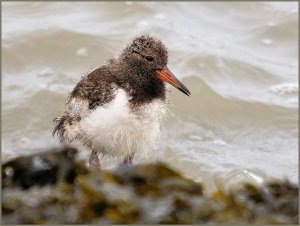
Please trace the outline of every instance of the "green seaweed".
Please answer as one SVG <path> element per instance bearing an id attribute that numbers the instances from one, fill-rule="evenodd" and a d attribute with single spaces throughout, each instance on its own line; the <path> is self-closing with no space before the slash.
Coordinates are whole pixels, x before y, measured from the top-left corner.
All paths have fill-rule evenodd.
<path id="1" fill-rule="evenodd" d="M 76 150 L 67 147 L 62 150 L 52 150 L 40 154 L 17 158 L 2 165 L 2 224 L 136 224 L 140 223 L 151 224 L 201 224 L 205 223 L 222 224 L 298 224 L 298 187 L 288 181 L 274 181 L 266 183 L 259 187 L 246 183 L 237 189 L 225 191 L 221 188 L 209 195 L 203 195 L 203 185 L 183 177 L 177 172 L 161 162 L 128 166 L 123 165 L 116 169 L 109 171 L 105 170 L 87 169 L 83 163 L 75 160 Z"/>

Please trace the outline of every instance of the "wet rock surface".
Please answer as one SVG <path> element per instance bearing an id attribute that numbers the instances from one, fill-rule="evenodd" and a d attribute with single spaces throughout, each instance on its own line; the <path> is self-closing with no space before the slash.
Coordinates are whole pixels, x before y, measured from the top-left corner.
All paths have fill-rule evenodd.
<path id="1" fill-rule="evenodd" d="M 185 178 L 162 163 L 156 163 L 128 166 L 123 165 L 112 171 L 92 169 L 87 169 L 84 164 L 75 160 L 76 150 L 71 148 L 66 148 L 62 150 L 54 150 L 36 155 L 18 158 L 2 165 L 2 224 L 9 224 L 133 224 L 140 223 L 163 224 L 189 224 L 210 223 L 221 224 L 225 223 L 242 224 L 298 224 L 298 187 L 286 181 L 274 181 L 259 187 L 246 183 L 242 188 L 226 192 L 220 189 L 208 196 L 203 194 L 203 188 L 201 184 Z"/>

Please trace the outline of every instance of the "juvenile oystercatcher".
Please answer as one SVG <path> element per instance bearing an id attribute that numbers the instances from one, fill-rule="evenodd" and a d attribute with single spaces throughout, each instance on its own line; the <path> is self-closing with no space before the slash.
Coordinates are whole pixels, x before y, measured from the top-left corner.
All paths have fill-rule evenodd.
<path id="1" fill-rule="evenodd" d="M 53 137 L 56 133 L 61 143 L 71 143 L 77 140 L 90 149 L 89 165 L 92 167 L 100 167 L 100 162 L 98 156 L 99 152 L 104 155 L 115 156 L 124 158 L 123 163 L 131 165 L 135 152 L 146 150 L 152 147 L 160 131 L 160 122 L 165 113 L 167 105 L 165 81 L 189 96 L 190 92 L 172 73 L 167 67 L 168 55 L 167 49 L 161 41 L 147 35 L 144 35 L 133 40 L 121 53 L 117 58 L 108 60 L 106 64 L 96 69 L 82 78 L 69 95 L 67 103 L 67 109 L 62 115 L 54 118 L 55 126 L 53 132 Z"/>

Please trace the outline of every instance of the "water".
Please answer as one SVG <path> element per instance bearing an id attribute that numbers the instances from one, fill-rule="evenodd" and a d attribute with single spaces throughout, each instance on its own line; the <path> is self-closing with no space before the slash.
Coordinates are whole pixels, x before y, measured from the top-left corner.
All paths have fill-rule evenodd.
<path id="1" fill-rule="evenodd" d="M 101 65 L 109 58 L 116 56 L 128 42 L 138 35 L 148 33 L 161 39 L 169 49 L 169 68 L 190 90 L 193 95 L 189 98 L 171 87 L 169 95 L 172 104 L 164 128 L 164 133 L 155 153 L 155 159 L 166 162 L 189 177 L 212 186 L 219 181 L 226 181 L 226 185 L 233 185 L 246 180 L 259 184 L 271 178 L 286 178 L 298 184 L 298 6 L 296 2 L 282 3 L 278 2 L 256 3 L 242 2 L 238 3 L 178 2 L 137 2 L 49 3 L 15 3 L 2 3 L 2 48 L 3 64 L 2 87 L 2 162 L 20 155 L 32 154 L 50 146 L 57 146 L 58 142 L 51 136 L 53 117 L 62 111 L 67 96 L 81 76 Z M 148 158 L 141 156 L 136 162 L 153 160 L 151 153 Z M 104 160 L 104 167 L 110 168 L 113 160 Z"/>

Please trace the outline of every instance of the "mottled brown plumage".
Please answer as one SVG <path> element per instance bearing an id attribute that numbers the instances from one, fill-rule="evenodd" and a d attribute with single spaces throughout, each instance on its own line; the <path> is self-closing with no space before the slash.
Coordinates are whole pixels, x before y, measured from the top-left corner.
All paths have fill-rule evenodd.
<path id="1" fill-rule="evenodd" d="M 168 55 L 166 47 L 160 41 L 148 36 L 142 36 L 134 40 L 131 45 L 124 49 L 120 56 L 118 58 L 109 60 L 107 64 L 95 70 L 83 78 L 76 86 L 70 95 L 70 99 L 74 97 L 89 100 L 89 109 L 91 110 L 112 100 L 113 96 L 113 90 L 112 83 L 126 90 L 130 94 L 131 98 L 130 102 L 133 104 L 141 104 L 144 102 L 150 101 L 155 98 L 160 98 L 165 99 L 165 87 L 162 80 L 157 77 L 155 71 L 158 69 L 162 69 L 167 63 Z"/>
<path id="2" fill-rule="evenodd" d="M 106 64 L 100 67 L 83 77 L 77 84 L 69 96 L 67 103 L 67 109 L 63 115 L 54 119 L 55 124 L 53 135 L 57 134 L 61 142 L 71 142 L 75 140 L 80 140 L 85 145 L 93 150 L 90 162 L 95 162 L 96 154 L 95 149 L 101 149 L 101 144 L 96 143 L 87 132 L 82 130 L 81 121 L 89 117 L 93 111 L 106 106 L 113 102 L 119 90 L 124 90 L 128 99 L 128 105 L 135 118 L 141 120 L 144 116 L 140 115 L 145 113 L 144 105 L 152 103 L 155 99 L 164 104 L 166 97 L 165 85 L 160 76 L 165 76 L 165 73 L 171 73 L 166 67 L 168 59 L 168 54 L 166 48 L 161 41 L 147 35 L 136 38 L 123 50 L 119 57 L 108 60 Z M 189 96 L 189 91 L 171 74 L 172 78 L 176 83 L 168 82 L 176 87 Z M 125 157 L 124 162 L 131 162 L 135 151 L 131 153 L 125 153 Z"/>

